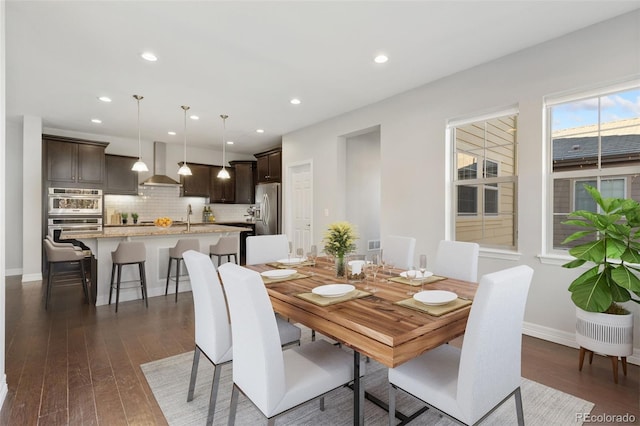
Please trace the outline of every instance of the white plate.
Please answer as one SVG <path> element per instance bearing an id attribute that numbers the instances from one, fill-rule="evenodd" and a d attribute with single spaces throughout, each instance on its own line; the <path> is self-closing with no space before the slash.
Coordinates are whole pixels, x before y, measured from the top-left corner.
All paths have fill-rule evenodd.
<path id="1" fill-rule="evenodd" d="M 415 279 L 426 278 L 427 278 L 433 275 L 433 272 L 426 271 L 425 270 L 424 275 L 419 271 L 415 271 L 416 277 L 415 275 Z M 400 275 L 404 278 L 408 278 L 407 276 L 407 272 L 405 271 L 406 272 L 401 272 Z"/>
<path id="2" fill-rule="evenodd" d="M 355 286 L 348 284 L 329 284 L 316 287 L 312 289 L 312 293 L 315 294 L 326 297 L 339 297 L 347 294 L 355 289 Z"/>
<path id="3" fill-rule="evenodd" d="M 271 270 L 262 272 L 261 275 L 264 277 L 273 279 L 278 278 L 283 278 L 288 277 L 296 273 L 298 271 L 291 269 L 279 269 L 275 270 Z"/>
<path id="4" fill-rule="evenodd" d="M 281 259 L 277 261 L 278 263 L 285 264 L 298 264 L 303 262 L 307 260 L 307 258 L 305 257 L 291 257 L 290 259 L 288 258 Z"/>
<path id="5" fill-rule="evenodd" d="M 453 292 L 441 290 L 431 290 L 427 291 L 422 291 L 415 294 L 413 296 L 414 299 L 424 304 L 429 305 L 443 305 L 449 303 L 453 301 L 457 298 L 457 294 Z"/>

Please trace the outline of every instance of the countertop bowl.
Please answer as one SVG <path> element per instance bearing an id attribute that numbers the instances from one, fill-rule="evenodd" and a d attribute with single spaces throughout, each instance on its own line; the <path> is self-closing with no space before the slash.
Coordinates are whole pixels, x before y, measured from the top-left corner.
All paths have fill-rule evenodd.
<path id="1" fill-rule="evenodd" d="M 170 218 L 166 217 L 159 217 L 161 218 L 156 218 L 154 221 L 154 225 L 159 228 L 162 229 L 166 229 L 170 227 L 173 223 L 173 222 Z"/>

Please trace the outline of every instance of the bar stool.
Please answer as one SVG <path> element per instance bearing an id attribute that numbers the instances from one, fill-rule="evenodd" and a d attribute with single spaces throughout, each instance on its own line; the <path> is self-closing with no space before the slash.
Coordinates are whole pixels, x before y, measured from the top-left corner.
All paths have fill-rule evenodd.
<path id="1" fill-rule="evenodd" d="M 116 274 L 116 266 L 117 268 L 116 299 L 116 312 L 118 311 L 119 295 L 121 287 L 122 270 L 122 266 L 138 264 L 140 280 L 135 280 L 125 281 L 125 283 L 130 282 L 135 282 L 139 281 L 143 299 L 145 300 L 145 305 L 148 309 L 148 299 L 145 270 L 146 252 L 146 248 L 143 242 L 127 241 L 129 242 L 120 242 L 115 251 L 111 253 L 113 265 L 111 274 L 109 300 L 111 305 L 112 293 L 114 286 L 114 278 Z"/>
<path id="2" fill-rule="evenodd" d="M 173 248 L 170 249 L 165 292 L 165 297 L 168 293 L 169 280 L 172 279 L 176 282 L 175 302 L 177 303 L 178 292 L 181 263 L 183 260 L 183 253 L 188 250 L 199 251 L 200 247 L 199 239 L 180 239 Z M 170 276 L 172 260 L 176 260 L 176 273 L 174 278 Z"/>
<path id="3" fill-rule="evenodd" d="M 53 285 L 54 277 L 59 276 L 65 277 L 65 281 L 72 277 L 73 272 L 68 272 L 57 274 L 54 271 L 54 265 L 59 264 L 74 264 L 78 263 L 80 266 L 80 277 L 83 288 L 85 299 L 85 303 L 89 303 L 88 291 L 84 263 L 85 258 L 83 252 L 75 249 L 70 243 L 68 246 L 56 246 L 53 241 L 45 238 L 44 243 L 45 251 L 48 264 L 48 274 L 45 304 L 45 309 L 48 309 L 48 305 L 51 293 L 51 289 Z"/>
<path id="4" fill-rule="evenodd" d="M 228 236 L 224 236 L 219 238 L 218 243 L 210 245 L 209 254 L 210 257 L 215 256 L 217 257 L 217 266 L 220 266 L 221 257 L 226 256 L 227 262 L 231 262 L 231 256 L 235 257 L 234 258 L 234 263 L 238 264 L 237 258 L 237 254 L 238 240 L 234 237 Z"/>

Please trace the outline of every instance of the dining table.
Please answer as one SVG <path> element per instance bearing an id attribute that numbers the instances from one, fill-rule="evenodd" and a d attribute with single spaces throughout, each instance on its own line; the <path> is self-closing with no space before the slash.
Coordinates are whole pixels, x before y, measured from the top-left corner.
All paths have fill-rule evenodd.
<path id="1" fill-rule="evenodd" d="M 298 264 L 286 261 L 246 266 L 262 274 L 264 282 L 275 312 L 295 323 L 300 323 L 354 350 L 354 425 L 364 425 L 364 404 L 365 392 L 360 380 L 361 356 L 366 356 L 391 369 L 455 338 L 464 334 L 473 298 L 478 284 L 450 278 L 433 276 L 421 282 L 404 278 L 401 270 L 391 268 L 378 272 L 374 283 L 371 274 L 362 273 L 356 280 L 338 276 L 329 258 L 319 257 L 313 261 L 302 259 Z M 455 293 L 457 299 L 449 304 L 440 306 L 428 306 L 414 300 L 410 293 L 419 292 L 423 290 L 442 290 Z M 314 289 L 333 284 L 350 284 L 355 287 L 349 294 L 331 298 L 314 294 Z M 294 270 L 294 274 L 286 276 L 275 272 L 281 269 Z M 400 412 L 395 414 L 404 422 L 411 419 Z"/>

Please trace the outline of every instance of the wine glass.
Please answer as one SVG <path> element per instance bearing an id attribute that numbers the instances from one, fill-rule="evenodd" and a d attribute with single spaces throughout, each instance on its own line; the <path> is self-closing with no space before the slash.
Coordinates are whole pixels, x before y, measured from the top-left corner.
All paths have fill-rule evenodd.
<path id="1" fill-rule="evenodd" d="M 410 269 L 405 272 L 407 279 L 412 283 L 415 281 L 417 272 L 415 267 L 412 266 Z M 408 292 L 407 290 L 407 295 L 413 295 L 417 293 L 411 288 Z"/>
<path id="2" fill-rule="evenodd" d="M 304 252 L 303 248 L 297 248 L 296 251 L 296 255 L 298 259 L 296 259 L 296 261 L 299 260 L 301 263 L 302 261 L 304 256 Z"/>
<path id="3" fill-rule="evenodd" d="M 427 257 L 424 253 L 419 256 L 419 266 L 421 285 L 421 291 L 424 291 L 425 275 L 425 273 L 427 269 Z"/>
<path id="4" fill-rule="evenodd" d="M 293 242 L 289 241 L 288 244 L 288 260 L 290 264 L 291 262 L 291 256 L 293 252 Z"/>
<path id="5" fill-rule="evenodd" d="M 307 256 L 312 263 L 312 266 L 315 267 L 316 265 L 317 251 L 317 247 L 316 245 L 312 245 L 310 246 L 310 250 L 307 254 Z"/>

